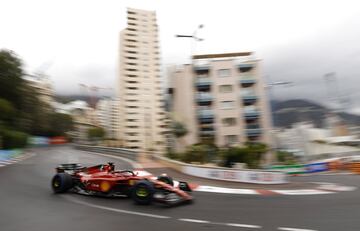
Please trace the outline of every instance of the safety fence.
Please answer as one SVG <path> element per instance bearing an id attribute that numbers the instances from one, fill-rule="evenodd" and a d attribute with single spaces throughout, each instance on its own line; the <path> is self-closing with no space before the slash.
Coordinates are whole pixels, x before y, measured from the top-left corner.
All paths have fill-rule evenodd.
<path id="1" fill-rule="evenodd" d="M 68 143 L 68 141 L 65 137 L 61 136 L 53 137 L 33 136 L 31 136 L 28 140 L 28 145 L 32 147 L 39 147 L 53 145 L 60 144 L 64 144 Z"/>
<path id="2" fill-rule="evenodd" d="M 243 183 L 266 184 L 283 184 L 288 183 L 287 174 L 281 171 L 275 170 L 248 170 L 229 168 L 215 167 L 211 167 L 200 165 L 188 164 L 181 162 L 169 159 L 160 155 L 153 155 L 153 157 L 166 166 L 172 168 L 185 174 L 203 178 L 235 182 Z"/>

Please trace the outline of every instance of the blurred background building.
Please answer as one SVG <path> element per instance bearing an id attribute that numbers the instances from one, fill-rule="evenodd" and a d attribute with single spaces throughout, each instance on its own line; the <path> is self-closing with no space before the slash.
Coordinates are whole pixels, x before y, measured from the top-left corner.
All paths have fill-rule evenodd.
<path id="1" fill-rule="evenodd" d="M 175 146 L 176 151 L 182 151 L 186 146 L 201 142 L 205 142 L 210 141 L 220 147 L 241 145 L 248 141 L 255 142 L 270 143 L 270 117 L 264 83 L 261 77 L 260 62 L 254 58 L 251 52 L 244 52 L 240 53 L 213 54 L 207 55 L 194 55 L 192 65 L 184 65 L 177 68 L 173 68 L 169 71 L 170 85 L 169 90 L 170 100 L 169 107 L 173 120 L 177 122 L 182 123 L 188 132 L 184 137 L 176 139 Z"/>
<path id="2" fill-rule="evenodd" d="M 120 137 L 123 141 L 125 147 L 137 150 L 146 150 L 163 151 L 165 148 L 165 140 L 164 136 L 165 126 L 164 122 L 165 118 L 163 94 L 161 86 L 159 45 L 158 36 L 158 30 L 155 12 L 128 8 L 127 15 L 127 27 L 121 32 L 120 39 L 120 68 L 119 85 L 120 111 Z"/>
<path id="3" fill-rule="evenodd" d="M 51 81 L 47 75 L 40 73 L 42 74 L 30 75 L 25 75 L 24 78 L 31 87 L 33 87 L 41 102 L 44 103 L 49 106 L 52 106 L 54 102 L 54 92 Z"/>
<path id="4" fill-rule="evenodd" d="M 105 98 L 100 100 L 99 100 L 96 105 L 96 118 L 98 125 L 104 129 L 106 133 L 106 137 L 107 139 L 118 140 L 120 135 L 119 132 L 120 123 L 119 122 L 120 119 L 119 114 L 119 99 Z"/>
<path id="5" fill-rule="evenodd" d="M 68 114 L 72 116 L 74 124 L 74 130 L 69 134 L 73 139 L 75 143 L 85 144 L 89 142 L 88 134 L 88 130 L 92 128 L 98 127 L 98 125 L 95 110 L 88 105 L 85 101 L 78 100 L 72 101 L 68 103 L 64 104 L 56 102 L 54 105 L 56 112 Z"/>
<path id="6" fill-rule="evenodd" d="M 276 138 L 277 146 L 280 150 L 290 152 L 302 158 L 306 161 L 319 159 L 354 155 L 358 155 L 360 151 L 359 147 L 360 141 L 359 137 L 345 133 L 344 132 L 345 129 L 343 123 L 340 122 L 331 115 L 326 120 L 329 122 L 328 127 L 324 128 L 316 128 L 311 122 L 303 122 L 294 124 L 291 128 L 276 130 Z"/>

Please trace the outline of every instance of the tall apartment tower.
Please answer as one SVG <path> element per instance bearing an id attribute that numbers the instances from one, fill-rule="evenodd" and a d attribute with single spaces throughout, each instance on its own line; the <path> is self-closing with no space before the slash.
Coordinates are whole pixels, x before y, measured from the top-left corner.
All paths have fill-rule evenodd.
<path id="1" fill-rule="evenodd" d="M 156 13 L 152 11 L 147 11 L 129 8 L 127 10 L 127 27 L 121 31 L 120 38 L 120 68 L 119 85 L 120 107 L 120 137 L 126 147 L 140 151 L 146 151 L 151 150 L 161 152 L 165 149 L 165 141 L 164 137 L 165 125 L 164 126 L 165 114 L 163 96 L 161 85 L 160 66 L 160 59 L 158 35 L 158 29 L 156 21 Z"/>
<path id="2" fill-rule="evenodd" d="M 269 144 L 271 142 L 270 135 L 270 114 L 264 84 L 261 77 L 261 73 L 258 60 L 254 59 L 251 52 L 244 52 L 240 53 L 213 54 L 207 55 L 197 55 L 193 57 L 193 61 L 191 65 L 185 65 L 172 71 L 170 78 L 170 109 L 174 120 L 185 125 L 188 133 L 176 142 L 176 149 L 180 151 L 184 150 L 185 146 L 209 140 L 218 146 L 223 147 L 237 145 L 241 145 L 247 142 L 261 142 Z"/>

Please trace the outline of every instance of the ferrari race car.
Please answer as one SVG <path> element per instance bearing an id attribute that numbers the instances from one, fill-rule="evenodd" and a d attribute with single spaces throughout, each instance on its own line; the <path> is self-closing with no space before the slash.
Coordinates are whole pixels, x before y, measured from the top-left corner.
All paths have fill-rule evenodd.
<path id="1" fill-rule="evenodd" d="M 160 202 L 169 205 L 173 205 L 185 202 L 191 202 L 194 198 L 190 195 L 191 189 L 187 182 L 177 182 L 175 186 L 173 179 L 166 175 L 162 175 L 158 177 L 141 176 L 136 172 L 128 170 L 115 171 L 115 167 L 113 163 L 108 163 L 89 167 L 84 167 L 79 164 L 62 164 L 57 167 L 55 176 L 52 179 L 51 185 L 54 192 L 57 193 L 73 192 L 81 194 L 112 197 L 125 196 L 130 197 L 138 204 L 149 204 L 153 202 Z"/>

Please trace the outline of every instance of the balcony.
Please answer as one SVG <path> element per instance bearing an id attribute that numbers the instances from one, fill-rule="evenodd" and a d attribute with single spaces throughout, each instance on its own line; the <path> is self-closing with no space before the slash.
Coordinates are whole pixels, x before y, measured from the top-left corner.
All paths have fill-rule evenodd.
<path id="1" fill-rule="evenodd" d="M 254 77 L 250 76 L 243 76 L 242 78 L 241 76 L 240 82 L 243 87 L 248 87 L 256 83 L 256 79 Z"/>
<path id="2" fill-rule="evenodd" d="M 253 120 L 259 118 L 260 114 L 260 112 L 256 110 L 246 111 L 245 109 L 244 114 L 244 118 L 245 116 L 246 120 Z"/>
<path id="3" fill-rule="evenodd" d="M 199 61 L 194 62 L 193 67 L 194 71 L 198 73 L 209 72 L 211 66 L 209 62 L 204 60 L 197 60 Z"/>
<path id="4" fill-rule="evenodd" d="M 213 123 L 214 119 L 214 115 L 213 111 L 209 109 L 204 109 L 206 110 L 199 110 L 198 113 L 198 118 L 201 124 L 202 123 Z"/>
<path id="5" fill-rule="evenodd" d="M 207 105 L 211 104 L 211 103 L 213 99 L 212 95 L 209 93 L 199 93 L 198 95 L 197 93 L 196 99 L 198 104 L 201 105 Z"/>
<path id="6" fill-rule="evenodd" d="M 205 137 L 214 136 L 215 135 L 215 131 L 213 129 L 212 131 L 208 130 L 200 130 L 200 132 L 199 133 L 201 137 Z"/>
<path id="7" fill-rule="evenodd" d="M 256 137 L 260 135 L 261 135 L 262 131 L 262 130 L 258 125 L 257 127 L 259 128 L 246 128 L 246 133 L 247 137 Z"/>
<path id="8" fill-rule="evenodd" d="M 255 93 L 254 91 L 244 91 L 241 95 L 244 105 L 249 105 L 253 104 L 257 101 L 258 97 Z"/>
<path id="9" fill-rule="evenodd" d="M 212 80 L 208 77 L 198 77 L 196 80 L 196 86 L 198 90 L 206 90 L 210 89 L 211 83 L 212 85 Z"/>
<path id="10" fill-rule="evenodd" d="M 255 64 L 251 63 L 241 63 L 237 65 L 241 73 L 242 72 L 247 72 L 251 70 L 255 67 Z"/>

